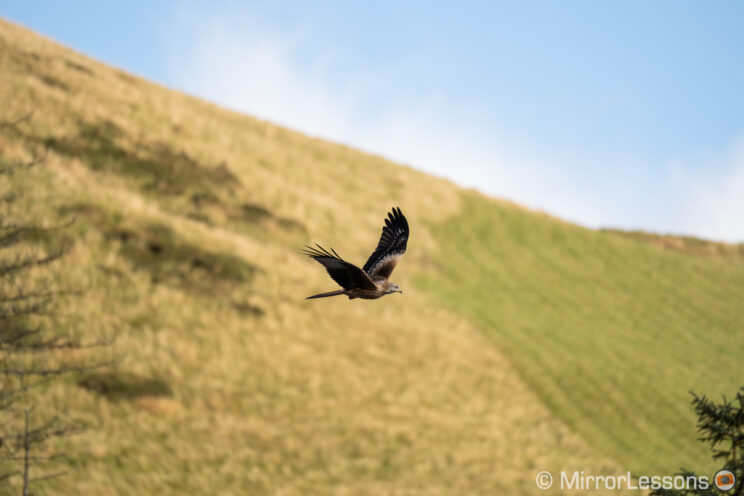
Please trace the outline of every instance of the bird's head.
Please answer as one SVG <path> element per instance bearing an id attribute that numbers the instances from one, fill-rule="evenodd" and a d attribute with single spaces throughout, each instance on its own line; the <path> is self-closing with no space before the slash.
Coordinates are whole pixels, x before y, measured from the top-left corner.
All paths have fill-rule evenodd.
<path id="1" fill-rule="evenodd" d="M 401 293 L 402 295 L 402 291 L 400 287 L 396 284 L 391 282 L 389 285 L 387 292 L 388 294 L 395 293 Z"/>

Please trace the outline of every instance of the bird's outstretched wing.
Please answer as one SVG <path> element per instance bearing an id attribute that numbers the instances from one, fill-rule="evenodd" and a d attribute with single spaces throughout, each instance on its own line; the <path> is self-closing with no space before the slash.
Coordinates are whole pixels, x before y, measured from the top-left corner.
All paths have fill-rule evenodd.
<path id="1" fill-rule="evenodd" d="M 388 278 L 402 256 L 406 252 L 407 241 L 409 237 L 409 227 L 406 219 L 399 208 L 393 208 L 392 212 L 388 214 L 388 218 L 385 221 L 385 225 L 382 230 L 382 234 L 377 247 L 365 264 L 363 270 L 372 278 Z"/>
<path id="2" fill-rule="evenodd" d="M 363 270 L 352 264 L 345 261 L 332 249 L 329 251 L 316 244 L 316 248 L 308 246 L 302 253 L 314 259 L 323 265 L 332 279 L 345 289 L 358 288 L 370 290 L 377 289 L 376 285 L 372 282 L 369 276 Z"/>

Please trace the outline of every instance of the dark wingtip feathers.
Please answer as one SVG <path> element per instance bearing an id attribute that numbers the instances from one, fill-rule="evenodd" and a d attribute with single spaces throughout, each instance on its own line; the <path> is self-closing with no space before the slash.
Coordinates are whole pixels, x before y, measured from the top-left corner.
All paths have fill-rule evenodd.
<path id="1" fill-rule="evenodd" d="M 391 212 L 388 214 L 388 218 L 385 220 L 386 226 L 391 227 L 392 225 L 397 223 L 406 228 L 404 229 L 408 229 L 408 223 L 400 208 L 401 207 L 393 207 Z"/>
<path id="2" fill-rule="evenodd" d="M 331 252 L 316 243 L 314 248 L 308 245 L 305 245 L 305 249 L 300 252 L 302 254 L 314 259 L 326 257 L 342 259 L 335 250 L 331 247 Z"/>

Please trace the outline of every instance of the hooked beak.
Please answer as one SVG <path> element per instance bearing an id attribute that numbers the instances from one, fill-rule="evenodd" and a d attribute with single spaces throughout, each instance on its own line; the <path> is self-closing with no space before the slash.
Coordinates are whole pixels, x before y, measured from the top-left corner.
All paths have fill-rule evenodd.
<path id="1" fill-rule="evenodd" d="M 399 289 L 398 291 L 401 295 L 403 293 L 402 289 Z"/>

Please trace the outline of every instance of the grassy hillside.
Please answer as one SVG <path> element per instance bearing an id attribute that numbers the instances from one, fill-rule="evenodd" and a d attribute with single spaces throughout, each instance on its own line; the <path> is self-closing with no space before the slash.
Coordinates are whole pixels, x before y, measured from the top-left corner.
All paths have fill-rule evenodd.
<path id="1" fill-rule="evenodd" d="M 54 267 L 63 285 L 86 288 L 85 296 L 63 310 L 83 333 L 116 332 L 118 362 L 112 370 L 68 379 L 49 388 L 40 408 L 64 410 L 88 424 L 90 429 L 49 449 L 69 454 L 55 462 L 69 473 L 45 486 L 49 494 L 533 494 L 535 473 L 543 469 L 605 474 L 631 469 L 642 473 L 708 464 L 707 454 L 694 443 L 694 419 L 688 408 L 687 389 L 714 394 L 733 391 L 744 370 L 737 356 L 744 344 L 744 265 L 740 258 L 683 253 L 616 233 L 590 231 L 479 195 L 383 159 L 309 137 L 181 95 L 93 61 L 0 20 L 0 122 L 34 111 L 31 120 L 0 134 L 2 161 L 22 160 L 41 150 L 49 150 L 45 162 L 0 187 L 22 193 L 15 208 L 49 222 L 75 215 L 75 225 L 63 234 L 74 247 L 66 262 Z M 349 260 L 361 263 L 376 243 L 382 219 L 392 205 L 400 205 L 413 227 L 409 250 L 393 277 L 406 291 L 377 301 L 305 300 L 303 296 L 334 288 L 319 266 L 297 254 L 306 241 L 330 244 Z M 37 249 L 44 250 L 50 240 L 33 240 Z"/>
<path id="2" fill-rule="evenodd" d="M 449 307 L 481 324 L 513 361 L 524 378 L 554 412 L 594 446 L 603 448 L 635 473 L 663 473 L 681 465 L 715 468 L 700 448 L 689 411 L 689 389 L 716 396 L 733 393 L 744 377 L 744 332 L 744 261 L 735 248 L 699 241 L 693 245 L 704 255 L 693 255 L 661 247 L 654 243 L 639 242 L 621 233 L 591 231 L 475 196 L 466 201 L 461 214 L 431 228 L 439 244 L 437 260 L 442 270 L 421 276 L 420 283 Z"/>

